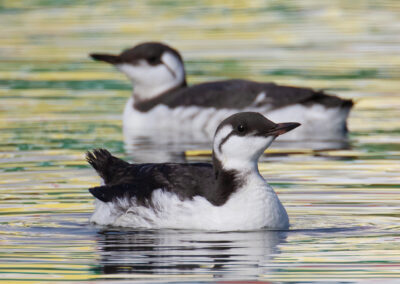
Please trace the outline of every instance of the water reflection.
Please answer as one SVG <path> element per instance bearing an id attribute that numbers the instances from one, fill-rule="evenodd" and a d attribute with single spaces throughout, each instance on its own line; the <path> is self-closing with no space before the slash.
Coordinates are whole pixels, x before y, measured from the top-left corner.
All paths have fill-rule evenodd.
<path id="1" fill-rule="evenodd" d="M 247 278 L 267 273 L 272 269 L 269 265 L 275 256 L 280 253 L 279 245 L 286 240 L 287 232 L 277 231 L 223 232 L 180 231 L 174 230 L 149 231 L 125 231 L 117 230 L 102 230 L 98 232 L 97 240 L 100 259 L 99 263 L 103 274 L 159 274 L 180 275 L 186 272 L 192 274 L 207 275 L 216 278 L 234 278 L 238 276 Z"/>
<path id="2" fill-rule="evenodd" d="M 362 282 L 366 280 L 375 283 L 400 279 L 399 221 L 400 157 L 399 37 L 400 31 L 398 1 L 315 1 L 134 1 L 134 7 L 126 1 L 96 1 L 95 10 L 92 1 L 21 1 L 3 0 L 0 5 L 0 23 L 8 28 L 2 30 L 0 59 L 2 65 L 0 85 L 0 194 L 0 260 L 1 282 L 84 282 L 128 278 L 128 282 L 145 283 L 151 278 L 165 283 L 182 275 L 193 282 L 221 276 L 239 279 L 278 282 Z M 185 150 L 210 150 L 210 137 L 205 141 L 200 133 L 147 133 L 135 131 L 122 142 L 121 113 L 131 90 L 129 82 L 113 69 L 91 61 L 86 56 L 89 51 L 114 51 L 147 40 L 165 41 L 177 47 L 184 55 L 189 83 L 240 78 L 322 89 L 357 101 L 349 121 L 351 142 L 298 142 L 277 140 L 268 151 L 267 163 L 260 163 L 260 170 L 278 193 L 290 216 L 292 227 L 288 235 L 272 232 L 222 234 L 175 231 L 143 232 L 100 229 L 89 225 L 88 220 L 93 208 L 88 188 L 99 184 L 98 177 L 84 160 L 84 151 L 103 146 L 120 156 L 125 145 L 133 161 L 181 161 L 199 159 L 210 160 L 210 155 L 182 155 Z M 321 228 L 348 228 L 353 230 Z"/>
<path id="3" fill-rule="evenodd" d="M 124 139 L 125 149 L 134 162 L 187 162 L 185 152 L 192 150 L 207 150 L 211 151 L 212 145 L 212 138 L 203 132 L 171 130 L 149 129 L 145 131 L 142 129 L 124 129 Z M 341 140 L 315 141 L 311 140 L 307 141 L 292 141 L 284 140 L 284 137 L 280 137 L 272 144 L 271 149 L 280 149 L 275 154 L 285 155 L 288 153 L 298 153 L 303 151 L 307 151 L 312 154 L 312 150 L 316 152 L 315 156 L 322 157 L 317 152 L 351 149 L 351 144 L 349 140 Z M 328 159 L 333 159 L 333 157 L 324 157 Z"/>
<path id="4" fill-rule="evenodd" d="M 200 135 L 196 138 L 191 132 L 167 131 L 162 131 L 150 129 L 145 133 L 142 131 L 136 131 L 131 129 L 131 131 L 124 131 L 124 137 L 125 149 L 135 162 L 186 162 L 185 153 L 186 150 L 197 149 L 209 149 L 211 145 L 209 138 L 205 136 Z"/>

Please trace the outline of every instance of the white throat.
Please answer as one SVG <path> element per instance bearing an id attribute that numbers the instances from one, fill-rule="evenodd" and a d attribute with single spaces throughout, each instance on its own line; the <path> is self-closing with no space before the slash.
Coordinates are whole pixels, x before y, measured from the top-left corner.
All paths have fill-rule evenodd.
<path id="1" fill-rule="evenodd" d="M 244 137 L 233 135 L 227 138 L 233 129 L 229 126 L 226 126 L 219 130 L 214 139 L 213 150 L 216 157 L 221 163 L 223 168 L 226 170 L 235 170 L 241 172 L 258 172 L 258 160 L 265 150 L 274 141 L 275 137 L 258 137 L 254 136 L 248 137 L 244 136 Z"/>
<path id="2" fill-rule="evenodd" d="M 165 52 L 161 58 L 162 63 L 155 66 L 149 65 L 145 60 L 141 60 L 135 65 L 125 63 L 117 65 L 117 68 L 121 71 L 132 81 L 134 89 L 133 94 L 134 99 L 140 101 L 152 99 L 167 91 L 177 87 L 183 83 L 185 79 L 185 72 L 183 64 L 175 55 L 169 52 Z"/>

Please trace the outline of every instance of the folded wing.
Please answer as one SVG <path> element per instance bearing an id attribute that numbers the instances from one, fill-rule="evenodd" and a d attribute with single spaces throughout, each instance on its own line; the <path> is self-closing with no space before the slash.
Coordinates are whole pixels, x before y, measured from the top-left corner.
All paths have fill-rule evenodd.
<path id="1" fill-rule="evenodd" d="M 104 186 L 90 188 L 89 190 L 92 195 L 103 202 L 110 202 L 118 198 L 131 198 L 135 197 L 139 202 L 144 204 L 151 200 L 152 192 L 159 189 L 174 193 L 182 200 L 191 199 L 195 196 L 203 196 L 209 200 L 214 198 L 215 192 L 215 182 L 212 165 L 206 163 L 184 164 L 172 163 L 154 164 L 130 164 L 118 158 L 113 156 L 106 149 L 97 149 L 92 152 L 87 152 L 87 160 L 103 179 L 105 184 Z"/>

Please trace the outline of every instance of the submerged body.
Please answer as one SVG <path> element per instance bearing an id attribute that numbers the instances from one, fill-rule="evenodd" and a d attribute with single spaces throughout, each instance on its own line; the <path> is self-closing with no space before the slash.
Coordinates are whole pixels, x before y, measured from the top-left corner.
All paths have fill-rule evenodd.
<path id="1" fill-rule="evenodd" d="M 218 126 L 213 143 L 213 164 L 200 163 L 192 164 L 165 163 L 161 164 L 130 164 L 114 157 L 106 150 L 96 150 L 86 156 L 88 161 L 104 180 L 104 186 L 89 189 L 96 200 L 96 209 L 90 220 L 96 224 L 146 228 L 176 228 L 218 230 L 250 230 L 262 228 L 277 229 L 287 229 L 289 225 L 289 218 L 277 195 L 259 173 L 257 162 L 263 152 L 277 136 L 297 127 L 298 123 L 275 124 L 257 113 L 240 113 L 227 118 Z"/>
<path id="2" fill-rule="evenodd" d="M 226 117 L 240 111 L 252 111 L 259 112 L 274 120 L 279 121 L 286 119 L 294 120 L 302 123 L 303 127 L 295 130 L 284 138 L 291 140 L 335 140 L 345 138 L 347 133 L 347 118 L 353 104 L 351 100 L 344 99 L 307 88 L 303 88 L 277 85 L 273 83 L 263 83 L 246 80 L 230 80 L 204 83 L 187 87 L 184 65 L 180 54 L 174 49 L 160 43 L 143 43 L 118 55 L 98 54 L 90 55 L 95 59 L 113 64 L 131 80 L 134 86 L 132 97 L 126 103 L 123 116 L 124 133 L 127 137 L 133 132 L 137 133 L 149 127 L 163 129 L 176 130 L 177 126 L 182 131 L 203 131 L 211 138 L 218 124 Z"/>

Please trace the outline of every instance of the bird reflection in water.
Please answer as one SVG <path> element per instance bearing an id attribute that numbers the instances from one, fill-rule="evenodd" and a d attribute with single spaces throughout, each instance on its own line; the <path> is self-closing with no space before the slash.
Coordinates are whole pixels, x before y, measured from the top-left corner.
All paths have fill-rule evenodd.
<path id="1" fill-rule="evenodd" d="M 158 274 L 162 277 L 168 275 L 170 280 L 175 275 L 188 275 L 195 274 L 199 276 L 219 278 L 224 279 L 228 278 L 232 279 L 237 276 L 250 278 L 267 273 L 273 269 L 270 265 L 274 257 L 280 253 L 279 245 L 286 241 L 287 231 L 268 231 L 264 230 L 244 232 L 214 232 L 170 230 L 160 230 L 134 231 L 120 229 L 116 230 L 99 230 L 97 239 L 101 273 L 108 274 L 151 274 L 156 278 Z M 236 265 L 240 263 L 242 268 L 238 272 Z"/>

